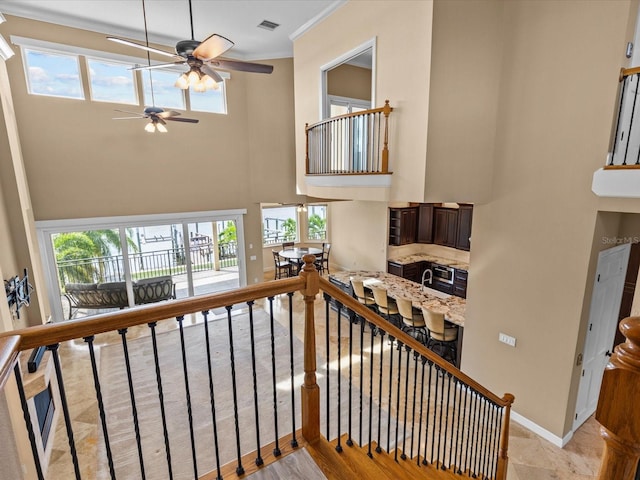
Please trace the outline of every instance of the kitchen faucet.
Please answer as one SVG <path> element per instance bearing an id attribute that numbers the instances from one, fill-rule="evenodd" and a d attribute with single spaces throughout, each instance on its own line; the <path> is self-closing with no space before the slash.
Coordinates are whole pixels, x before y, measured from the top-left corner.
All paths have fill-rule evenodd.
<path id="1" fill-rule="evenodd" d="M 421 283 L 422 287 L 422 291 L 424 291 L 425 287 L 425 283 L 427 280 L 429 284 L 432 284 L 433 277 L 433 273 L 431 269 L 426 269 L 423 273 Z"/>

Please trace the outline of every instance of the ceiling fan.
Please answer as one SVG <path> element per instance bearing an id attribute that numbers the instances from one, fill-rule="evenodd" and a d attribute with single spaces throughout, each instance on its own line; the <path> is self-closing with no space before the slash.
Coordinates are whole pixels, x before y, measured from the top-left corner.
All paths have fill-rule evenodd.
<path id="1" fill-rule="evenodd" d="M 166 126 L 166 121 L 175 121 L 191 123 L 198 123 L 200 120 L 182 117 L 178 117 L 180 113 L 172 110 L 166 111 L 163 109 L 155 106 L 155 99 L 153 89 L 153 79 L 150 71 L 150 81 L 152 102 L 152 106 L 145 108 L 142 114 L 116 109 L 116 111 L 129 114 L 135 116 L 129 117 L 118 117 L 113 119 L 117 120 L 147 118 L 151 121 L 145 126 L 145 130 L 150 133 L 157 131 L 163 133 L 167 132 Z M 148 34 L 146 16 L 145 1 L 142 0 L 142 6 L 145 31 L 146 46 L 148 49 Z M 151 65 L 149 53 L 147 50 L 147 58 L 149 66 Z"/>
<path id="2" fill-rule="evenodd" d="M 133 70 L 153 69 L 171 67 L 178 65 L 187 65 L 191 68 L 179 77 L 175 84 L 177 88 L 186 89 L 193 87 L 195 91 L 204 91 L 218 88 L 218 83 L 223 81 L 222 77 L 213 69 L 233 70 L 256 73 L 271 74 L 274 66 L 236 60 L 225 60 L 218 57 L 234 46 L 234 42 L 220 35 L 214 33 L 201 42 L 194 39 L 193 17 L 191 0 L 189 0 L 190 23 L 191 29 L 191 39 L 179 41 L 175 47 L 175 53 L 158 49 L 117 37 L 110 36 L 106 38 L 112 41 L 144 50 L 161 55 L 173 58 L 173 62 L 161 64 L 136 67 Z"/>
<path id="3" fill-rule="evenodd" d="M 156 130 L 162 133 L 167 133 L 166 125 L 166 121 L 174 121 L 192 123 L 198 123 L 200 120 L 189 118 L 179 117 L 180 113 L 172 110 L 166 111 L 159 107 L 151 106 L 153 107 L 145 107 L 143 114 L 121 110 L 116 110 L 116 111 L 133 115 L 129 117 L 118 117 L 113 119 L 117 120 L 132 119 L 137 119 L 141 118 L 146 119 L 150 119 L 150 121 L 145 127 L 146 132 L 154 133 Z"/>

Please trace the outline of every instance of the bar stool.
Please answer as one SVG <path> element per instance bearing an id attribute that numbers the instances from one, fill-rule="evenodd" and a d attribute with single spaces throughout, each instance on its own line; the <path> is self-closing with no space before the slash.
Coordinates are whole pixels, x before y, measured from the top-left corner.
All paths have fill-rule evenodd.
<path id="1" fill-rule="evenodd" d="M 350 281 L 355 295 L 358 302 L 374 310 L 376 303 L 374 297 L 366 293 L 364 287 L 363 281 L 361 279 L 352 278 Z"/>
<path id="2" fill-rule="evenodd" d="M 458 326 L 448 326 L 445 321 L 444 314 L 432 311 L 425 307 L 422 307 L 423 316 L 429 336 L 427 347 L 457 367 L 456 363 L 457 355 L 457 346 Z"/>
<path id="3" fill-rule="evenodd" d="M 425 321 L 422 312 L 413 306 L 411 300 L 403 298 L 397 298 L 396 301 L 399 313 L 402 318 L 402 325 L 401 329 L 407 333 L 412 335 L 422 343 L 426 345 L 428 340 L 428 336 Z"/>
<path id="4" fill-rule="evenodd" d="M 371 288 L 378 311 L 378 313 L 384 317 L 396 327 L 400 327 L 397 317 L 399 313 L 396 302 L 388 297 L 386 289 L 379 287 L 370 286 Z"/>

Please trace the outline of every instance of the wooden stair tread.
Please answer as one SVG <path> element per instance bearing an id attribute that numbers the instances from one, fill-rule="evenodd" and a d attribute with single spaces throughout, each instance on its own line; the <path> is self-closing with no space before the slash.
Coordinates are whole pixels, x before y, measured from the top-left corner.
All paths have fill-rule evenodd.
<path id="1" fill-rule="evenodd" d="M 387 453 L 383 451 L 379 453 L 374 452 L 377 445 L 374 441 L 372 445 L 374 460 L 388 469 L 395 468 L 401 478 L 415 478 L 447 480 L 457 479 L 459 480 L 464 477 L 447 470 L 442 470 L 433 465 L 422 465 L 418 466 L 416 458 L 411 459 L 407 457 L 404 461 L 401 458 L 401 450 L 398 450 L 398 461 L 395 460 L 395 452 Z"/>
<path id="2" fill-rule="evenodd" d="M 324 437 L 312 443 L 308 443 L 306 447 L 309 453 L 328 480 L 362 480 L 362 475 L 352 471 L 348 464 L 344 459 Z"/>
<path id="3" fill-rule="evenodd" d="M 352 446 L 347 445 L 348 434 L 344 434 L 341 438 L 342 452 L 339 454 L 352 470 L 361 474 L 361 478 L 382 479 L 397 480 L 399 477 L 399 471 L 396 469 L 391 469 L 376 462 L 367 455 L 367 449 L 359 447 L 354 441 Z M 330 442 L 334 448 L 337 444 L 337 440 Z"/>

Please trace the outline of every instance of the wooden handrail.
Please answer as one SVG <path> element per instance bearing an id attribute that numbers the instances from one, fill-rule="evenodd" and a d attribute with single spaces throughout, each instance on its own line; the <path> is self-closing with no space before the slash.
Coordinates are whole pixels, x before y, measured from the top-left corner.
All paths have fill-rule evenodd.
<path id="1" fill-rule="evenodd" d="M 0 390 L 2 390 L 7 380 L 12 373 L 18 357 L 18 347 L 20 339 L 17 335 L 10 335 L 0 338 Z"/>
<path id="2" fill-rule="evenodd" d="M 257 298 L 262 298 L 295 291 L 303 288 L 305 284 L 304 278 L 298 277 L 281 280 L 266 282 L 227 292 L 211 294 L 147 305 L 111 313 L 96 315 L 89 318 L 42 325 L 0 334 L 0 341 L 4 338 L 12 336 L 19 337 L 18 351 L 22 351 L 41 346 L 56 344 L 61 342 L 157 321 L 253 300 Z"/>
<path id="3" fill-rule="evenodd" d="M 640 415 L 637 408 L 637 400 L 640 396 L 640 317 L 629 317 L 621 320 L 619 328 L 626 338 L 626 342 L 617 346 L 604 372 L 596 414 L 596 419 L 601 425 L 601 436 L 606 440 L 598 480 L 634 480 L 640 455 Z"/>
<path id="4" fill-rule="evenodd" d="M 634 67 L 626 69 L 625 68 L 621 68 L 619 76 L 619 82 L 621 82 L 628 76 L 640 73 L 640 66 L 636 67 Z"/>
<path id="5" fill-rule="evenodd" d="M 324 124 L 330 123 L 337 120 L 361 116 L 378 113 L 383 113 L 387 118 L 394 108 L 389 106 L 389 100 L 386 100 L 383 107 L 360 111 L 353 113 L 336 116 L 325 119 L 310 125 L 308 124 L 305 125 L 305 133 L 309 130 Z"/>
<path id="6" fill-rule="evenodd" d="M 504 407 L 510 406 L 514 400 L 514 396 L 508 393 L 502 398 L 501 398 L 468 376 L 438 355 L 426 348 L 426 346 L 380 317 L 324 278 L 320 277 L 319 280 L 321 289 L 353 311 L 360 316 L 364 317 L 367 321 L 375 325 L 401 341 L 415 351 L 455 377 L 495 404 Z"/>

